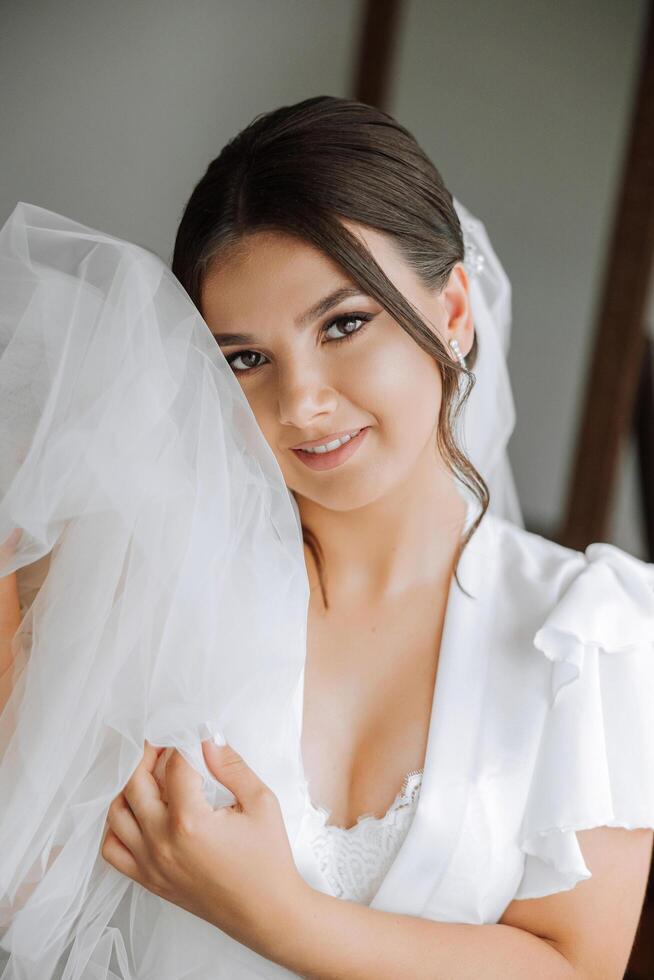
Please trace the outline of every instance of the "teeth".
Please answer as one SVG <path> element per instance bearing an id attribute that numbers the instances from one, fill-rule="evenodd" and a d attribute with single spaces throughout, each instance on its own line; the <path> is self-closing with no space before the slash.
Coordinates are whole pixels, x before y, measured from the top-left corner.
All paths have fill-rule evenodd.
<path id="1" fill-rule="evenodd" d="M 303 449 L 304 452 L 320 454 L 332 451 L 354 438 L 362 430 L 358 430 L 351 434 L 322 445 L 308 449 Z"/>

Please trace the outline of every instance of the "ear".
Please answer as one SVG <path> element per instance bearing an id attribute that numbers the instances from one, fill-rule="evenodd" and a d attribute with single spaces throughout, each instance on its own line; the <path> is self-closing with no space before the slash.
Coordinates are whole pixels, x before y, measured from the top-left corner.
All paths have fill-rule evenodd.
<path id="1" fill-rule="evenodd" d="M 457 262 L 452 269 L 447 283 L 441 292 L 440 297 L 446 312 L 446 342 L 457 339 L 463 355 L 468 355 L 474 341 L 474 327 L 469 289 L 470 285 L 468 275 L 462 262 Z"/>

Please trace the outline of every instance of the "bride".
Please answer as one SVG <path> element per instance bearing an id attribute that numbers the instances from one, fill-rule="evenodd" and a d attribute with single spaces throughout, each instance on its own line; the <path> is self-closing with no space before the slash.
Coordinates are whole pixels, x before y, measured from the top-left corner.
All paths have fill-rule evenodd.
<path id="1" fill-rule="evenodd" d="M 39 208 L 20 204 L 1 233 L 2 272 L 14 290 L 3 311 L 0 356 L 3 452 L 0 519 L 0 648 L 3 652 L 0 791 L 12 789 L 0 826 L 0 848 L 13 854 L 2 873 L 4 971 L 0 978 L 52 977 L 65 964 L 69 978 L 410 978 L 623 976 L 642 908 L 654 828 L 654 567 L 604 542 L 577 552 L 525 531 L 506 450 L 515 415 L 506 365 L 510 323 L 510 285 L 481 224 L 456 200 L 411 134 L 387 113 L 345 98 L 317 97 L 260 116 L 225 146 L 194 189 L 177 230 L 171 275 L 151 253 Z"/>

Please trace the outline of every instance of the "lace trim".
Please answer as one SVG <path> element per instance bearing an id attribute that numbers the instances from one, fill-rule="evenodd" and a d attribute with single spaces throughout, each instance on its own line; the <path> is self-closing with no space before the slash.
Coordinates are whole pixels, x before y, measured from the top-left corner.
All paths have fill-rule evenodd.
<path id="1" fill-rule="evenodd" d="M 403 841 L 412 821 L 422 779 L 423 769 L 408 771 L 392 804 L 383 816 L 378 818 L 372 813 L 361 814 L 354 825 L 348 828 L 326 823 L 331 813 L 326 807 L 314 805 L 309 799 L 310 806 L 321 819 L 322 824 L 311 840 L 311 845 L 322 872 L 335 896 L 366 904 L 370 902 L 381 884 Z"/>
<path id="2" fill-rule="evenodd" d="M 380 822 L 384 820 L 392 813 L 401 808 L 413 804 L 422 781 L 423 768 L 408 771 L 405 775 L 398 793 L 388 809 L 382 817 L 376 817 L 372 811 L 359 815 L 354 825 L 348 828 L 338 825 L 328 823 L 332 811 L 324 806 L 314 803 L 309 797 L 309 804 L 313 810 L 324 817 L 324 826 L 329 829 L 342 831 L 344 833 L 349 833 L 355 830 L 362 822 L 374 820 Z"/>

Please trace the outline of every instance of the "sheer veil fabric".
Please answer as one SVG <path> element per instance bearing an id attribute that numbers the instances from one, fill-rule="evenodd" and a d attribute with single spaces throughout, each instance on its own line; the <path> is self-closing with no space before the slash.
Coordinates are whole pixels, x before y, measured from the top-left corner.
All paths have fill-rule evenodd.
<path id="1" fill-rule="evenodd" d="M 142 755 L 144 741 L 176 747 L 204 778 L 204 793 L 214 807 L 234 803 L 234 796 L 207 772 L 199 741 L 220 731 L 279 797 L 290 841 L 296 838 L 303 808 L 300 732 L 294 698 L 304 665 L 309 594 L 298 508 L 236 378 L 199 313 L 166 265 L 144 248 L 89 228 L 41 207 L 19 203 L 0 232 L 0 544 L 20 528 L 16 549 L 0 556 L 0 577 L 17 570 L 23 618 L 14 641 L 13 692 L 0 718 L 0 967 L 0 980 L 108 980 L 275 977 L 291 975 L 207 923 L 153 895 L 109 866 L 99 854 L 108 806 L 128 780 Z M 491 488 L 491 511 L 523 524 L 506 448 L 516 419 L 506 363 L 510 334 L 511 287 L 480 221 L 455 201 L 463 225 L 473 313 L 479 344 L 476 382 L 464 413 L 459 441 Z"/>

